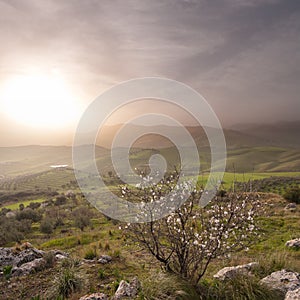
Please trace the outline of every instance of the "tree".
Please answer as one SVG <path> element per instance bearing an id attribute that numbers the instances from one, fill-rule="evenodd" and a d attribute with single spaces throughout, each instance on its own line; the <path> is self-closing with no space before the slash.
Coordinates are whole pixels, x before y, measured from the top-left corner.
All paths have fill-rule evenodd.
<path id="1" fill-rule="evenodd" d="M 81 206 L 73 211 L 74 223 L 76 227 L 80 228 L 81 231 L 83 231 L 85 227 L 89 226 L 91 224 L 90 219 L 92 215 L 90 211 L 87 207 Z"/>
<path id="2" fill-rule="evenodd" d="M 258 230 L 255 220 L 255 216 L 260 212 L 259 195 L 254 193 L 250 194 L 246 193 L 240 194 L 232 193 L 218 197 L 211 201 L 205 208 L 201 208 L 198 204 L 200 196 L 204 192 L 195 190 L 191 194 L 190 198 L 179 208 L 168 216 L 162 219 L 145 223 L 134 223 L 128 224 L 124 227 L 127 237 L 136 242 L 144 249 L 145 249 L 164 265 L 165 269 L 181 276 L 189 280 L 194 284 L 198 284 L 200 280 L 204 275 L 210 263 L 218 257 L 226 256 L 233 251 L 239 251 L 247 248 L 258 234 Z M 135 193 L 135 198 L 143 199 L 146 208 L 148 203 L 153 203 L 164 188 L 167 191 L 175 187 L 176 192 L 176 196 L 179 200 L 186 191 L 186 186 L 179 186 L 174 183 L 179 178 L 177 173 L 171 181 L 170 178 L 164 179 L 157 185 L 131 192 L 128 188 L 122 188 L 122 194 L 130 200 Z M 152 215 L 153 206 L 149 206 L 148 214 Z"/>

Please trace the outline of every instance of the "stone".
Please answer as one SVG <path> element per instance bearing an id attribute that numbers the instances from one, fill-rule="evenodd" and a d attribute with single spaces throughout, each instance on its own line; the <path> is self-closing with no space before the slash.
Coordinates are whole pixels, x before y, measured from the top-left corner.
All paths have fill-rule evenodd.
<path id="1" fill-rule="evenodd" d="M 102 264 L 106 264 L 112 261 L 112 257 L 108 255 L 101 255 L 99 259 L 98 258 L 98 262 Z"/>
<path id="2" fill-rule="evenodd" d="M 133 298 L 137 296 L 138 292 L 140 289 L 141 285 L 137 277 L 136 277 L 130 282 L 129 283 L 123 280 L 121 281 L 117 290 L 115 294 L 112 299 L 114 300 L 118 300 L 123 298 L 126 297 L 131 297 Z"/>
<path id="3" fill-rule="evenodd" d="M 287 204 L 285 208 L 284 209 L 284 210 L 295 211 L 297 207 L 297 204 L 295 203 L 290 203 L 288 204 Z"/>
<path id="4" fill-rule="evenodd" d="M 286 242 L 285 246 L 291 248 L 296 248 L 296 249 L 300 248 L 300 238 L 298 238 L 296 239 L 290 240 Z"/>
<path id="5" fill-rule="evenodd" d="M 19 267 L 14 267 L 12 270 L 12 275 L 15 276 L 22 276 L 27 275 L 34 272 L 41 270 L 45 265 L 45 261 L 43 258 L 39 258 L 34 260 L 23 264 Z"/>
<path id="6" fill-rule="evenodd" d="M 55 259 L 59 260 L 63 260 L 68 258 L 68 257 L 61 254 L 56 254 L 55 257 Z"/>
<path id="7" fill-rule="evenodd" d="M 86 295 L 84 296 L 79 299 L 80 300 L 108 300 L 108 296 L 106 294 L 102 293 L 92 293 L 94 294 Z"/>
<path id="8" fill-rule="evenodd" d="M 292 291 L 300 287 L 300 274 L 296 272 L 289 271 L 282 269 L 284 270 L 277 271 L 272 273 L 261 280 L 260 283 L 265 285 L 269 287 L 270 289 L 277 290 L 285 294 L 289 291 Z"/>
<path id="9" fill-rule="evenodd" d="M 218 271 L 213 277 L 219 280 L 222 280 L 231 279 L 239 275 L 248 275 L 252 274 L 250 272 L 253 268 L 258 266 L 258 263 L 256 262 L 252 262 L 248 264 L 247 264 L 230 267 L 226 267 Z"/>
<path id="10" fill-rule="evenodd" d="M 32 261 L 38 258 L 42 258 L 45 253 L 46 252 L 33 248 L 27 248 L 27 249 L 20 251 L 15 250 L 17 249 L 11 248 L 0 248 L 0 269 L 1 269 L 5 266 L 10 265 L 18 267 L 25 263 Z"/>
<path id="11" fill-rule="evenodd" d="M 297 288 L 297 289 L 290 291 L 288 291 L 285 297 L 285 300 L 299 300 L 300 298 L 300 288 Z"/>

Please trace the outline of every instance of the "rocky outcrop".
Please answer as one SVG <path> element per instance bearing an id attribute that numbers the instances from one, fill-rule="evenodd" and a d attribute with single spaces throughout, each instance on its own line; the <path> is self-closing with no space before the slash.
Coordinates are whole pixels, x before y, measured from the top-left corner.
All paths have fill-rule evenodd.
<path id="1" fill-rule="evenodd" d="M 108 300 L 108 296 L 106 294 L 102 293 L 92 293 L 94 294 L 86 295 L 84 296 L 79 299 L 80 300 Z"/>
<path id="2" fill-rule="evenodd" d="M 284 270 L 280 270 L 282 271 L 277 271 L 272 273 L 268 276 L 264 278 L 259 282 L 267 286 L 271 289 L 279 291 L 285 294 L 290 291 L 293 291 L 299 288 L 300 288 L 300 274 L 295 272 Z"/>
<path id="3" fill-rule="evenodd" d="M 0 271 L 2 271 L 5 266 L 12 266 L 12 276 L 20 276 L 27 275 L 30 273 L 40 270 L 45 267 L 47 262 L 44 258 L 47 252 L 35 248 L 29 243 L 23 243 L 20 247 L 16 248 L 0 248 Z M 56 260 L 61 259 L 68 256 L 68 254 L 61 251 L 49 251 L 49 253 L 52 253 Z"/>
<path id="4" fill-rule="evenodd" d="M 285 297 L 285 300 L 299 300 L 300 298 L 300 288 L 290 291 L 288 291 Z"/>
<path id="5" fill-rule="evenodd" d="M 140 291 L 141 285 L 137 277 L 136 277 L 130 282 L 129 283 L 123 280 L 121 281 L 117 290 L 115 294 L 112 299 L 114 300 L 118 300 L 123 298 L 125 297 L 129 297 L 133 298 L 137 296 L 139 289 Z"/>
<path id="6" fill-rule="evenodd" d="M 256 262 L 252 262 L 252 263 L 241 265 L 230 267 L 226 267 L 217 272 L 213 277 L 219 280 L 223 280 L 232 279 L 237 276 L 242 275 L 248 275 L 252 274 L 250 273 L 253 268 L 258 266 L 258 263 Z"/>
<path id="7" fill-rule="evenodd" d="M 12 275 L 15 276 L 22 276 L 27 275 L 31 273 L 36 272 L 45 268 L 46 261 L 42 258 L 38 258 L 23 264 L 19 267 L 14 267 L 12 270 Z"/>
<path id="8" fill-rule="evenodd" d="M 299 249 L 300 247 L 300 238 L 295 239 L 291 240 L 290 240 L 286 242 L 285 246 L 289 248 Z"/>

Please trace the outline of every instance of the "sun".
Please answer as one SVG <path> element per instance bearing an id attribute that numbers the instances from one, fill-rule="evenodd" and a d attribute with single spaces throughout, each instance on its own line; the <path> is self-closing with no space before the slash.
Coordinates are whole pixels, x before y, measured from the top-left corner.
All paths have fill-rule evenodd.
<path id="1" fill-rule="evenodd" d="M 78 100 L 72 94 L 71 90 L 61 76 L 57 72 L 53 72 L 50 74 L 27 74 L 15 76 L 7 80 L 0 92 L 0 102 L 2 105 L 1 110 L 10 118 L 14 119 L 16 122 L 35 127 L 41 127 L 54 128 L 63 127 L 75 122 L 79 114 L 79 107 Z"/>

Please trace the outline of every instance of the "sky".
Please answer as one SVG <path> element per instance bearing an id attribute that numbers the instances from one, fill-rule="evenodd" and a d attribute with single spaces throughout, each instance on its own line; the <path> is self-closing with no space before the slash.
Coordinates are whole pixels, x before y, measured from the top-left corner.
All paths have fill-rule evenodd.
<path id="1" fill-rule="evenodd" d="M 266 123 L 299 120 L 300 98 L 300 0 L 155 0 L 151 1 L 137 0 L 72 0 L 68 1 L 30 0 L 0 0 L 0 146 L 28 144 L 70 144 L 78 121 L 85 108 L 102 92 L 118 83 L 138 77 L 155 76 L 173 79 L 185 83 L 201 94 L 212 107 L 224 128 L 240 123 Z M 18 101 L 5 104 L 7 93 L 3 92 L 10 83 L 14 91 L 8 96 L 20 97 Z M 53 94 L 53 90 L 60 90 L 55 81 L 48 82 L 54 76 L 60 77 L 59 86 L 63 81 L 63 91 L 61 95 Z M 24 87 L 28 82 L 38 87 L 38 92 L 33 94 Z M 48 123 L 43 124 L 45 110 L 53 116 Z M 39 110 L 32 98 L 38 99 L 41 103 Z M 147 112 L 147 105 L 142 105 L 143 110 Z M 42 77 L 48 84 L 43 85 Z M 23 79 L 34 78 L 30 82 Z M 50 101 L 57 96 L 58 101 Z M 20 85 L 19 77 L 23 78 Z"/>

